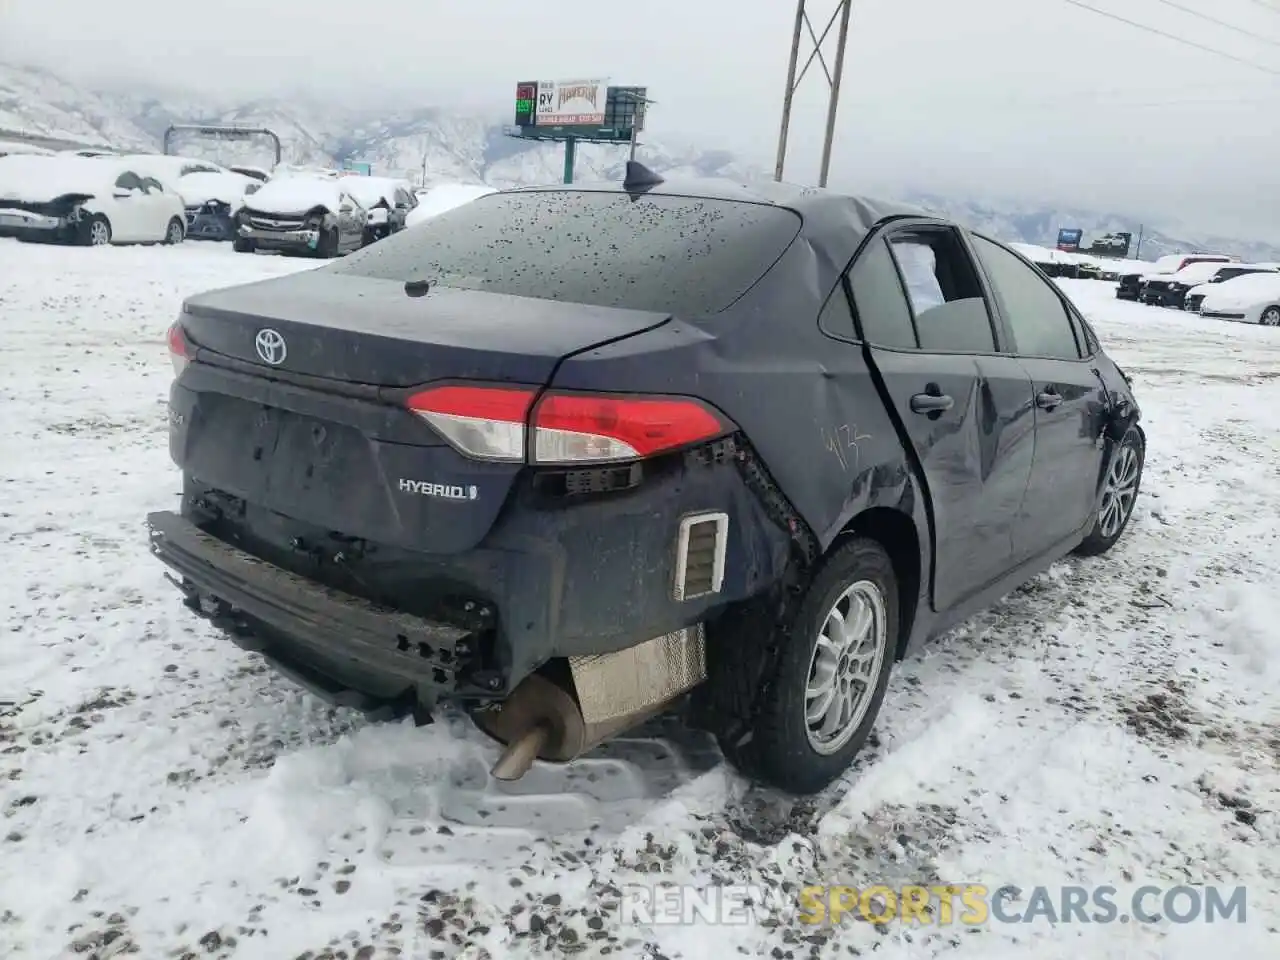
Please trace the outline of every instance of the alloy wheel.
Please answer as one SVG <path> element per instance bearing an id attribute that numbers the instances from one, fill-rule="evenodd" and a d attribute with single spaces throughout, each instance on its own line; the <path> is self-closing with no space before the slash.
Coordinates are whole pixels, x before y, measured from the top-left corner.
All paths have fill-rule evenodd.
<path id="1" fill-rule="evenodd" d="M 170 244 L 176 244 L 182 242 L 183 238 L 183 228 L 176 221 L 170 223 L 168 230 L 168 234 L 166 242 Z"/>
<path id="2" fill-rule="evenodd" d="M 110 240 L 110 231 L 108 226 L 103 220 L 95 220 L 90 225 L 89 233 L 91 245 L 95 246 L 108 244 Z"/>
<path id="3" fill-rule="evenodd" d="M 809 667 L 805 696 L 805 720 L 809 745 L 819 754 L 828 755 L 838 752 L 850 739 L 862 723 L 873 698 L 887 643 L 887 621 L 884 598 L 878 586 L 873 581 L 861 580 L 845 589 L 828 611 L 815 644 Z"/>
<path id="4" fill-rule="evenodd" d="M 1100 532 L 1104 538 L 1113 537 L 1121 528 L 1131 512 L 1136 499 L 1139 466 L 1138 451 L 1131 445 L 1127 444 L 1119 448 L 1108 472 L 1098 516 Z"/>
<path id="5" fill-rule="evenodd" d="M 1280 326 L 1280 307 L 1275 306 L 1271 306 L 1264 311 L 1260 319 L 1262 325 L 1273 326 Z"/>

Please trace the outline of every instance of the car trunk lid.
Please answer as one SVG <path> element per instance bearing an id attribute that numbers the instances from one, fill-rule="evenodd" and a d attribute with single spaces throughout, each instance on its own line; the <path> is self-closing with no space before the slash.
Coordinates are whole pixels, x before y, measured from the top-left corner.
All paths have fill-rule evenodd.
<path id="1" fill-rule="evenodd" d="M 441 287 L 411 298 L 399 282 L 310 272 L 193 297 L 185 303 L 180 325 L 194 360 L 177 379 L 171 394 L 170 447 L 174 461 L 202 484 L 273 512 L 363 540 L 436 553 L 454 553 L 474 548 L 491 528 L 523 465 L 468 459 L 404 404 L 413 387 L 440 381 L 473 380 L 544 387 L 562 358 L 663 325 L 669 318 L 662 314 L 530 299 Z M 263 330 L 273 331 L 280 339 L 259 337 Z"/>

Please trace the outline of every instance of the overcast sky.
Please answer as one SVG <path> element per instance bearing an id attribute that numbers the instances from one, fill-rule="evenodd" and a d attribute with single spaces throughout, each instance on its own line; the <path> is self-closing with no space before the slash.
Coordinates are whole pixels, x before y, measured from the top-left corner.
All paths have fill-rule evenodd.
<path id="1" fill-rule="evenodd" d="M 1261 66 L 1255 69 L 1054 0 L 854 0 L 831 185 L 872 188 L 905 184 L 979 199 L 1005 196 L 1181 219 L 1190 227 L 1280 240 L 1280 0 L 1175 0 L 1204 17 L 1173 9 L 1174 0 L 1079 0 L 1088 4 Z M 150 81 L 227 94 L 272 95 L 291 88 L 367 98 L 411 96 L 422 105 L 508 107 L 516 80 L 606 76 L 616 83 L 648 84 L 654 100 L 649 133 L 691 139 L 704 148 L 728 148 L 772 169 L 795 3 L 789 0 L 279 0 L 0 0 L 0 55 L 92 78 Z M 786 179 L 816 182 L 826 83 L 816 62 L 799 90 Z M 810 15 L 821 32 L 836 0 L 809 0 Z M 1225 20 L 1235 31 L 1203 19 Z"/>

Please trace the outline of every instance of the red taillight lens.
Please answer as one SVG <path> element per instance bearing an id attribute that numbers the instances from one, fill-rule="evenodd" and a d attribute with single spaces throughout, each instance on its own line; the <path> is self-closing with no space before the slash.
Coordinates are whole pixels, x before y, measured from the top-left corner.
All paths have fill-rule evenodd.
<path id="1" fill-rule="evenodd" d="M 534 436 L 533 463 L 563 463 L 620 460 L 643 458 L 717 437 L 727 432 L 727 427 L 720 418 L 699 402 L 690 399 L 606 396 L 568 393 L 550 393 L 539 402 L 533 416 Z"/>
<path id="2" fill-rule="evenodd" d="M 455 386 L 437 387 L 412 395 L 407 402 L 408 408 L 430 424 L 461 452 L 477 459 L 509 461 L 523 461 L 525 456 L 525 431 L 528 412 L 537 392 L 529 388 Z"/>
<path id="3" fill-rule="evenodd" d="M 409 398 L 406 406 L 433 426 L 460 452 L 479 459 L 555 464 L 588 463 L 640 459 L 722 436 L 733 428 L 699 400 L 673 397 L 617 396 L 559 392 L 546 393 L 530 411 L 538 392 L 532 388 L 462 386 L 452 385 L 428 389 Z M 532 436 L 532 451 L 526 449 L 526 434 Z"/>
<path id="4" fill-rule="evenodd" d="M 169 329 L 167 335 L 168 349 L 176 377 L 181 374 L 189 362 L 189 352 L 187 343 L 180 324 L 174 323 Z"/>

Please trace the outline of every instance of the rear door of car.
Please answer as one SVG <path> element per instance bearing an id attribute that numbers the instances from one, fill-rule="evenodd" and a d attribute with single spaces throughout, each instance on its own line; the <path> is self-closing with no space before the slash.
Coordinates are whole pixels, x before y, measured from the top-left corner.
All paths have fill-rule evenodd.
<path id="1" fill-rule="evenodd" d="M 1018 357 L 1033 383 L 1036 431 L 1034 463 L 1015 542 L 1015 561 L 1041 555 L 1081 531 L 1093 519 L 1104 451 L 1102 437 L 1107 411 L 1107 393 L 1093 359 L 1097 349 L 1063 292 L 1015 253 L 988 238 L 972 235 L 971 240 L 979 261 L 993 289 L 999 311 L 1010 334 L 1010 353 Z"/>
<path id="2" fill-rule="evenodd" d="M 981 278 L 957 229 L 930 221 L 903 221 L 875 236 L 862 250 L 847 276 L 866 353 L 927 486 L 934 538 L 933 604 L 940 611 L 952 608 L 1008 572 L 1012 562 L 1014 531 L 1033 463 L 1033 424 L 1030 380 L 1019 362 L 1001 352 L 1003 336 L 987 301 Z"/>
<path id="3" fill-rule="evenodd" d="M 103 208 L 110 222 L 113 240 L 120 242 L 137 242 L 145 239 L 145 196 L 140 178 L 133 171 L 118 171 L 112 189 L 112 198 L 109 209 Z"/>

